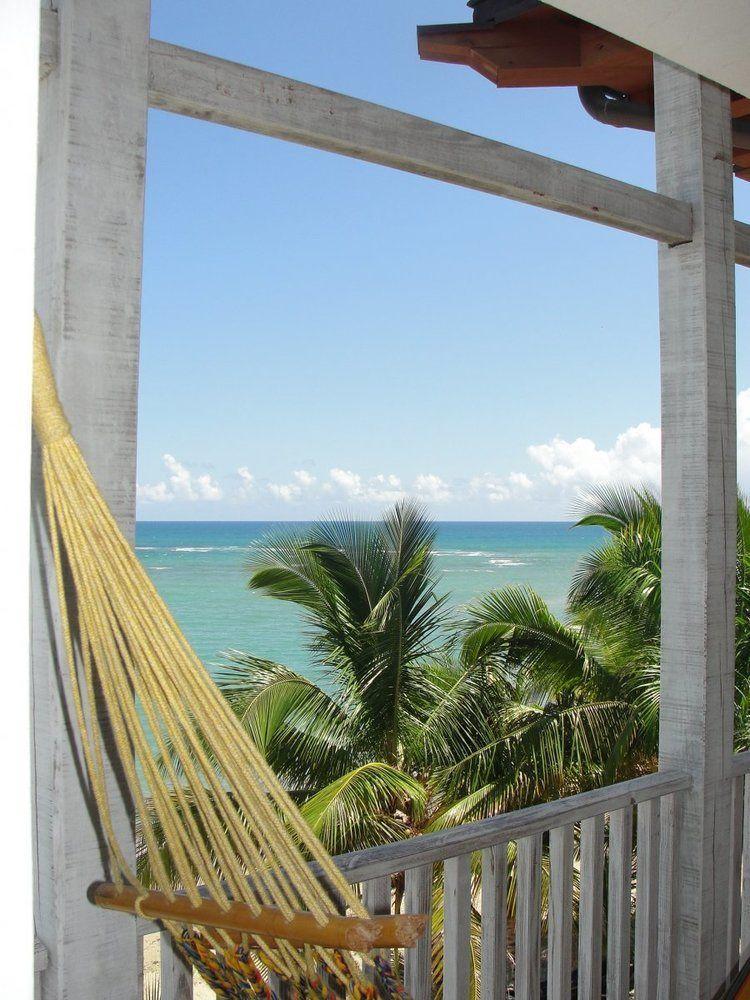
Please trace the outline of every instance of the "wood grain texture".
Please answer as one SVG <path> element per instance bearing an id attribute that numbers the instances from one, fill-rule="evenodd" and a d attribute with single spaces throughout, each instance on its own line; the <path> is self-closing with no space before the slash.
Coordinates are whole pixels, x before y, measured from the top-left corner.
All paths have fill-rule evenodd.
<path id="1" fill-rule="evenodd" d="M 584 820 L 581 824 L 580 857 L 581 872 L 580 877 L 578 973 L 578 1000 L 600 1000 L 602 989 L 603 880 L 604 866 L 604 816 L 597 816 Z"/>
<path id="2" fill-rule="evenodd" d="M 550 863 L 549 910 L 548 917 L 548 970 L 547 987 L 549 1000 L 571 1000 L 572 957 L 573 879 L 573 825 L 568 825 L 551 830 L 549 843 Z"/>
<path id="3" fill-rule="evenodd" d="M 50 74 L 57 64 L 59 56 L 58 51 L 59 40 L 58 27 L 58 16 L 56 11 L 48 8 L 42 8 L 40 15 L 40 48 L 39 79 L 43 80 Z"/>
<path id="4" fill-rule="evenodd" d="M 515 1000 L 540 1000 L 541 926 L 541 868 L 542 836 L 538 834 L 518 840 L 516 861 L 517 885 L 515 959 Z"/>
<path id="5" fill-rule="evenodd" d="M 657 180 L 660 192 L 692 203 L 696 230 L 691 244 L 659 250 L 662 408 L 662 493 L 663 517 L 660 737 L 660 768 L 685 767 L 694 781 L 680 802 L 674 890 L 674 995 L 687 1000 L 714 996 L 724 985 L 727 948 L 730 792 L 727 763 L 732 754 L 736 532 L 736 423 L 733 182 L 729 100 L 726 90 L 655 56 Z"/>
<path id="6" fill-rule="evenodd" d="M 736 263 L 745 266 L 750 266 L 750 224 L 738 221 L 735 222 L 735 257 Z"/>
<path id="7" fill-rule="evenodd" d="M 658 914 L 659 937 L 658 942 L 658 981 L 659 997 L 669 1000 L 674 997 L 675 970 L 674 966 L 675 950 L 673 946 L 674 926 L 674 908 L 675 886 L 678 875 L 676 868 L 676 847 L 679 836 L 679 821 L 678 794 L 672 794 L 663 797 L 660 801 L 659 832 L 659 891 Z"/>
<path id="8" fill-rule="evenodd" d="M 656 1000 L 658 993 L 658 933 L 659 837 L 659 801 L 651 801 L 639 805 L 637 813 L 637 866 L 635 932 L 634 985 L 636 1000 Z"/>
<path id="9" fill-rule="evenodd" d="M 481 908 L 482 949 L 481 954 L 481 988 L 483 1000 L 506 1000 L 507 982 L 507 904 L 508 848 L 504 843 L 484 849 L 482 853 Z"/>
<path id="10" fill-rule="evenodd" d="M 40 85 L 36 279 L 36 305 L 44 325 L 61 397 L 82 450 L 125 536 L 134 537 L 137 390 L 147 96 L 149 0 L 59 0 L 57 61 Z M 106 875 L 106 856 L 82 771 L 80 749 L 72 718 L 68 678 L 59 640 L 57 602 L 47 542 L 38 461 L 35 457 L 32 559 L 32 686 L 36 880 L 35 919 L 38 932 L 48 949 L 51 961 L 42 975 L 44 1000 L 120 1000 L 136 996 L 139 978 L 135 920 L 103 913 L 87 902 L 86 886 Z M 110 775 L 114 825 L 126 854 L 134 858 L 131 808 L 113 771 Z"/>
<path id="11" fill-rule="evenodd" d="M 315 147 L 535 205 L 671 243 L 689 240 L 692 232 L 690 207 L 646 190 L 507 145 L 334 92 L 159 41 L 151 41 L 149 101 L 153 107 Z"/>
<path id="12" fill-rule="evenodd" d="M 390 914 L 392 910 L 392 888 L 390 876 L 385 876 L 362 883 L 362 896 L 364 905 L 371 914 L 376 915 Z M 377 950 L 387 960 L 391 960 L 392 954 L 387 950 Z M 370 964 L 370 976 L 374 969 Z"/>
<path id="13" fill-rule="evenodd" d="M 193 973 L 192 966 L 184 960 L 182 956 L 175 947 L 171 937 L 168 933 L 163 932 L 160 937 L 160 966 L 161 1000 L 193 1000 L 194 993 L 193 986 Z"/>
<path id="14" fill-rule="evenodd" d="M 631 939 L 631 910 L 633 807 L 627 807 L 609 814 L 608 916 L 607 941 L 607 1000 L 628 1000 L 630 993 Z"/>
<path id="15" fill-rule="evenodd" d="M 469 995 L 469 987 L 471 970 L 470 955 L 471 881 L 470 861 L 472 856 L 467 854 L 446 861 L 444 867 L 444 946 L 443 969 L 443 1000 L 465 1000 Z"/>
<path id="16" fill-rule="evenodd" d="M 414 946 L 425 930 L 429 918 L 424 914 L 389 914 L 366 918 L 352 915 L 330 914 L 322 925 L 310 911 L 295 911 L 288 918 L 279 907 L 260 905 L 256 912 L 246 903 L 235 901 L 224 907 L 213 899 L 205 897 L 195 906 L 184 893 L 178 892 L 170 899 L 166 893 L 153 890 L 141 894 L 139 890 L 127 885 L 120 888 L 112 883 L 98 883 L 89 888 L 89 899 L 101 908 L 133 915 L 137 913 L 147 918 L 224 929 L 232 936 L 239 934 L 285 939 L 301 945 L 307 944 L 336 949 L 367 952 L 374 948 L 408 948 Z"/>
<path id="17" fill-rule="evenodd" d="M 431 933 L 429 925 L 427 931 L 414 948 L 407 949 L 404 956 L 405 987 L 412 1000 L 430 1000 L 432 992 L 432 981 L 431 960 L 432 954 Z M 432 913 L 432 889 L 433 867 L 430 863 L 407 871 L 405 877 L 404 911 L 408 913 Z"/>

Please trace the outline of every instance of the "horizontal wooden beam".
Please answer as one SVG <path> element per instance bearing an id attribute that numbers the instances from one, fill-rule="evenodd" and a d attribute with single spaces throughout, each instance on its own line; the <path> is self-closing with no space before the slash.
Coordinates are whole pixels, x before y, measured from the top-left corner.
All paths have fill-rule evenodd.
<path id="1" fill-rule="evenodd" d="M 750 751 L 743 751 L 733 754 L 730 758 L 730 774 L 736 777 L 743 776 L 750 773 Z"/>
<path id="2" fill-rule="evenodd" d="M 40 52 L 39 79 L 44 80 L 56 66 L 58 61 L 58 47 L 59 41 L 58 16 L 57 11 L 47 8 L 42 8 L 40 15 Z"/>
<path id="3" fill-rule="evenodd" d="M 318 148 L 557 211 L 672 244 L 687 242 L 692 238 L 692 209 L 686 203 L 552 159 L 381 106 L 152 39 L 150 50 L 149 100 L 152 107 Z"/>
<path id="4" fill-rule="evenodd" d="M 692 222 L 690 208 L 672 199 L 534 154 L 385 108 L 154 40 L 150 41 L 150 104 L 159 108 L 342 153 L 574 215 L 675 244 L 689 238 Z M 366 148 L 336 148 L 340 136 L 288 134 L 289 121 L 282 132 L 282 115 L 263 114 L 259 124 L 249 109 L 236 109 L 248 88 L 257 103 L 266 81 L 275 83 L 275 97 L 265 97 L 271 104 L 285 86 L 289 96 L 290 118 L 300 119 L 300 101 L 320 107 L 321 94 L 338 105 L 329 109 L 329 132 L 340 131 L 341 120 L 353 112 L 356 123 L 358 107 L 376 117 L 378 112 L 401 127 L 415 125 L 435 130 L 432 141 L 453 149 L 454 158 L 464 157 L 463 149 L 476 145 L 481 160 L 501 153 L 503 161 L 517 156 L 554 176 L 556 171 L 569 175 L 567 187 L 573 189 L 575 204 L 562 205 L 563 181 L 557 178 L 553 195 L 530 189 L 532 174 L 528 175 L 523 191 L 514 193 L 519 181 L 515 175 L 508 184 L 510 165 L 499 160 L 490 167 L 498 172 L 493 176 L 476 177 L 464 166 L 457 176 L 450 176 L 436 164 L 395 162 L 404 155 L 381 149 L 378 156 Z M 611 185 L 615 193 L 626 200 L 632 192 L 661 209 L 659 218 L 644 228 L 644 211 L 623 213 L 620 202 L 619 223 L 607 217 L 600 205 L 581 205 L 581 194 L 590 178 L 599 185 Z M 46 8 L 41 11 L 40 77 L 48 75 L 57 63 L 58 12 Z M 736 263 L 750 267 L 750 224 L 736 222 Z M 180 93 L 180 79 L 184 74 L 192 96 L 186 90 L 187 107 Z M 235 83 L 239 75 L 242 85 L 236 94 L 227 90 L 229 77 Z M 213 90 L 210 104 L 205 103 L 205 89 Z M 230 99 L 231 107 L 222 109 L 222 96 Z M 357 134 L 349 135 L 350 145 L 356 147 Z M 206 71 L 213 68 L 214 74 L 213 78 Z M 367 125 L 368 134 L 372 132 L 372 124 Z M 522 172 L 520 163 L 514 173 Z M 301 132 L 298 121 L 295 132 Z"/>
<path id="5" fill-rule="evenodd" d="M 737 221 L 735 223 L 735 258 L 737 264 L 750 267 L 750 224 Z"/>
<path id="6" fill-rule="evenodd" d="M 448 830 L 425 834 L 403 841 L 339 856 L 333 859 L 349 882 L 354 883 L 441 861 L 509 841 L 537 835 L 573 823 L 689 789 L 691 778 L 685 773 L 663 771 L 587 792 L 459 826 Z"/>

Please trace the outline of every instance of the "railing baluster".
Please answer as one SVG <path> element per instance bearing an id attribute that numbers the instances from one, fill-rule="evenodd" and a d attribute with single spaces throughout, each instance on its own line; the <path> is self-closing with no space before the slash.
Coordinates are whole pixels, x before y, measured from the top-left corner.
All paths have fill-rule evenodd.
<path id="1" fill-rule="evenodd" d="M 444 922 L 443 945 L 443 1000 L 466 1000 L 469 994 L 470 968 L 471 873 L 470 869 L 471 855 L 466 854 L 447 860 L 444 864 Z"/>
<path id="2" fill-rule="evenodd" d="M 631 896 L 632 880 L 632 841 L 633 811 L 631 806 L 612 812 L 609 819 L 608 921 L 607 946 L 607 1000 L 628 1000 L 630 993 Z"/>
<path id="3" fill-rule="evenodd" d="M 635 961 L 634 980 L 636 1000 L 653 1000 L 657 997 L 658 913 L 659 816 L 659 799 L 640 803 L 637 812 L 637 880 L 635 934 Z"/>
<path id="4" fill-rule="evenodd" d="M 674 906 L 676 871 L 676 852 L 678 833 L 678 798 L 676 794 L 669 794 L 661 798 L 659 809 L 659 882 L 658 922 L 659 932 L 657 949 L 658 953 L 658 995 L 661 1000 L 673 1000 L 674 980 Z"/>
<path id="5" fill-rule="evenodd" d="M 351 885 L 360 883 L 366 907 L 375 914 L 392 910 L 391 879 L 400 871 L 405 871 L 404 912 L 432 914 L 433 863 L 445 863 L 445 905 L 443 983 L 444 1000 L 463 1000 L 472 986 L 470 858 L 474 852 L 482 852 L 482 1000 L 504 1000 L 511 976 L 507 942 L 508 841 L 516 843 L 517 900 L 515 934 L 515 997 L 519 1000 L 536 1000 L 540 997 L 542 844 L 549 830 L 550 878 L 548 922 L 547 989 L 548 1000 L 571 1000 L 574 824 L 581 823 L 581 903 L 579 916 L 578 995 L 582 1000 L 598 1000 L 601 991 L 604 839 L 604 814 L 610 815 L 607 963 L 607 995 L 610 1000 L 627 1000 L 630 974 L 632 811 L 638 807 L 638 854 L 635 980 L 637 1000 L 671 1000 L 671 888 L 680 794 L 689 786 L 689 778 L 677 772 L 662 772 L 441 832 L 340 856 L 335 861 Z M 735 896 L 729 926 L 741 923 L 743 956 L 750 952 L 750 773 L 735 781 L 733 792 L 731 863 L 734 872 L 742 856 L 742 905 Z M 404 982 L 413 1000 L 430 1000 L 432 993 L 432 928 L 415 948 L 403 950 Z M 165 934 L 161 939 L 163 1000 L 193 1000 L 192 975 Z M 137 923 L 137 934 L 151 933 L 156 925 L 141 918 Z M 273 989 L 283 998 L 290 993 L 272 976 Z M 740 812 L 740 792 L 745 804 Z"/>
<path id="6" fill-rule="evenodd" d="M 572 950 L 573 884 L 573 825 L 567 825 L 550 831 L 550 874 L 548 928 L 548 948 L 549 954 L 547 987 L 549 1000 L 571 1000 Z"/>
<path id="7" fill-rule="evenodd" d="M 276 974 L 272 973 L 269 976 L 269 986 L 279 1000 L 293 1000 L 293 988 L 287 981 L 280 979 Z"/>
<path id="8" fill-rule="evenodd" d="M 578 1000 L 600 1000 L 602 989 L 602 917 L 604 850 L 604 817 L 600 815 L 581 822 L 581 864 L 579 918 L 578 989 Z"/>
<path id="9" fill-rule="evenodd" d="M 175 946 L 171 936 L 166 932 L 162 932 L 160 936 L 160 966 L 161 994 L 162 1000 L 193 1000 L 193 971 L 191 966 L 182 956 Z"/>
<path id="10" fill-rule="evenodd" d="M 573 877 L 573 825 L 567 825 L 550 831 L 549 849 L 550 853 L 550 873 L 548 927 L 548 968 L 547 987 L 549 1000 L 570 1000 L 571 992 L 572 957 Z"/>
<path id="11" fill-rule="evenodd" d="M 428 930 L 416 946 L 405 951 L 405 987 L 412 1000 L 429 1000 L 432 994 L 431 951 L 431 931 L 428 924 Z M 409 913 L 431 913 L 432 905 L 432 865 L 425 865 L 407 870 L 405 876 L 405 910 Z"/>
<path id="12" fill-rule="evenodd" d="M 517 858 L 516 862 L 517 878 L 515 959 L 515 1000 L 538 1000 L 540 993 L 541 907 L 541 868 L 542 834 L 517 840 Z"/>
<path id="13" fill-rule="evenodd" d="M 383 876 L 362 883 L 363 902 L 368 911 L 373 915 L 391 914 L 391 876 Z"/>
<path id="14" fill-rule="evenodd" d="M 382 877 L 362 883 L 362 890 L 363 902 L 370 914 L 377 915 L 390 914 L 392 906 L 392 889 L 390 876 L 382 876 Z M 387 949 L 379 949 L 374 952 L 387 960 L 391 960 Z M 372 965 L 368 963 L 369 976 L 374 971 Z"/>
<path id="15" fill-rule="evenodd" d="M 731 798 L 729 844 L 729 886 L 726 971 L 728 981 L 735 975 L 738 969 L 741 925 L 741 908 L 743 832 L 744 780 L 741 775 L 732 779 L 731 786 Z"/>
<path id="16" fill-rule="evenodd" d="M 742 868 L 742 902 L 741 925 L 741 962 L 745 962 L 750 954 L 750 774 L 745 774 L 744 779 L 744 797 Z"/>
<path id="17" fill-rule="evenodd" d="M 482 947 L 481 956 L 481 1000 L 506 1000 L 507 982 L 507 844 L 499 844 L 482 851 L 481 910 Z"/>

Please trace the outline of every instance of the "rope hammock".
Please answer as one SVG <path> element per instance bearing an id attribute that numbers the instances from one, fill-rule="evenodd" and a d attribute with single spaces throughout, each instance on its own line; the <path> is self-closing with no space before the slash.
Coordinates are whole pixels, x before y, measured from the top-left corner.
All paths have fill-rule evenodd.
<path id="1" fill-rule="evenodd" d="M 107 844 L 110 882 L 93 885 L 88 895 L 96 905 L 161 920 L 179 948 L 221 998 L 271 997 L 269 971 L 288 983 L 300 998 L 389 998 L 404 995 L 383 958 L 364 959 L 371 950 L 414 946 L 426 927 L 426 915 L 371 916 L 311 830 L 187 642 L 113 518 L 77 446 L 59 402 L 40 322 L 36 317 L 34 339 L 33 423 L 41 448 L 50 539 L 57 583 L 62 635 L 88 779 Z M 115 835 L 105 762 L 111 742 L 138 816 L 151 875 L 149 886 L 143 884 Z"/>

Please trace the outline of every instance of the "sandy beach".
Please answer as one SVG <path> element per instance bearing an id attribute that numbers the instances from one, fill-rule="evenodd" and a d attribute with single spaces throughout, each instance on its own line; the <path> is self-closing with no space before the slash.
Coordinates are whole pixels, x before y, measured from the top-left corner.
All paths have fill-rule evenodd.
<path id="1" fill-rule="evenodd" d="M 159 984 L 160 962 L 160 935 L 156 933 L 145 936 L 143 957 L 144 971 L 144 997 L 150 1000 L 147 988 L 150 983 Z M 197 973 L 194 973 L 194 1000 L 215 1000 L 215 994 Z"/>

